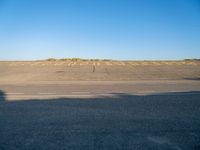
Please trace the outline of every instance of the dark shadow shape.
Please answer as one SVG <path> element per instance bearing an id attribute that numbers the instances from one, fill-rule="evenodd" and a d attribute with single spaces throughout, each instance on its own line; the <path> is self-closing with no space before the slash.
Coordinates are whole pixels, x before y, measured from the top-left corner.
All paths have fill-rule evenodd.
<path id="1" fill-rule="evenodd" d="M 0 90 L 0 101 L 6 101 L 6 95 L 4 91 Z"/>
<path id="2" fill-rule="evenodd" d="M 149 95 L 133 95 L 122 93 L 113 93 L 113 97 L 81 98 L 63 98 L 43 100 L 41 99 L 31 99 L 16 101 L 6 101 L 0 104 L 0 149 L 24 150 L 27 149 L 54 149 L 85 150 L 89 149 L 102 150 L 130 150 L 136 147 L 143 150 L 164 149 L 188 149 L 195 150 L 199 148 L 200 130 L 200 91 L 191 91 L 189 92 L 182 92 L 164 93 Z"/>
<path id="3" fill-rule="evenodd" d="M 182 79 L 189 80 L 200 80 L 200 77 L 196 77 L 192 78 L 184 78 Z"/>

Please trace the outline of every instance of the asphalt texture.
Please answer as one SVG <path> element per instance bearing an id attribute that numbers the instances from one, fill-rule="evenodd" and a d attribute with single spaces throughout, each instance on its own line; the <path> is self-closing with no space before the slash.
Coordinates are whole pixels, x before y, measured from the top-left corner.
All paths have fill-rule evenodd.
<path id="1" fill-rule="evenodd" d="M 92 84 L 51 85 L 0 85 L 0 150 L 89 150 L 181 150 L 200 150 L 200 91 L 198 81 L 191 83 L 173 82 L 169 84 L 163 83 L 153 83 L 121 84 L 102 84 L 98 85 Z M 107 92 L 113 96 L 101 95 Z M 67 97 L 71 92 L 75 97 Z M 85 97 L 82 95 L 91 95 L 92 93 L 93 97 Z M 43 96 L 47 95 L 50 97 L 43 100 Z M 36 98 L 31 95 L 37 95 L 41 96 Z M 15 97 L 15 99 L 9 99 L 9 97 Z M 20 95 L 25 97 L 21 100 Z"/>

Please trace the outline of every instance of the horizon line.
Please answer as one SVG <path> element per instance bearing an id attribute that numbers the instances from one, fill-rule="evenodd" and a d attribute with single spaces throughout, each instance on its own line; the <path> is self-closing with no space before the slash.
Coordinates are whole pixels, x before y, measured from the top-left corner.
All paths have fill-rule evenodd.
<path id="1" fill-rule="evenodd" d="M 85 58 L 74 57 L 70 58 L 55 58 L 39 59 L 0 59 L 1 62 L 6 61 L 65 61 L 69 60 L 76 61 L 200 61 L 200 58 L 191 58 L 175 59 L 117 59 L 101 58 Z"/>

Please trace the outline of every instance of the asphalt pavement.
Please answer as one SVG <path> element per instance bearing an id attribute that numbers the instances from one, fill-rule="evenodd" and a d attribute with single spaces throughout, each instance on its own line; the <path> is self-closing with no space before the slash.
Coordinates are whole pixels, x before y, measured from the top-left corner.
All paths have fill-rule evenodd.
<path id="1" fill-rule="evenodd" d="M 150 150 L 200 150 L 200 86 L 198 81 L 194 82 L 177 81 L 159 82 L 151 82 L 135 82 L 125 83 L 119 82 L 105 83 L 81 83 L 38 85 L 16 85 L 0 85 L 0 150 L 69 150 Z"/>
<path id="2" fill-rule="evenodd" d="M 157 80 L 155 81 L 103 81 L 99 82 L 95 81 L 89 81 L 65 82 L 53 83 L 49 82 L 49 84 L 42 83 L 38 84 L 1 84 L 0 86 L 0 90 L 3 91 L 7 98 L 7 101 L 12 100 L 33 99 L 37 98 L 38 99 L 59 98 L 80 97 L 84 97 L 82 98 L 88 97 L 111 96 L 115 94 L 124 94 L 141 95 L 174 92 L 200 91 L 200 81 L 177 80 Z"/>

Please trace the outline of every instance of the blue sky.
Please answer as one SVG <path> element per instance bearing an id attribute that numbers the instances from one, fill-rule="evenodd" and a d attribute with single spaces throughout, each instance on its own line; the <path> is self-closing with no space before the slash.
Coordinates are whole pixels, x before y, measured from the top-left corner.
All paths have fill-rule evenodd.
<path id="1" fill-rule="evenodd" d="M 61 58 L 70 57 L 93 58 L 126 59 L 140 60 L 149 59 L 173 59 L 196 58 L 200 58 L 200 0 L 0 0 L 0 60 L 14 60 L 45 59 L 50 57 Z"/>

